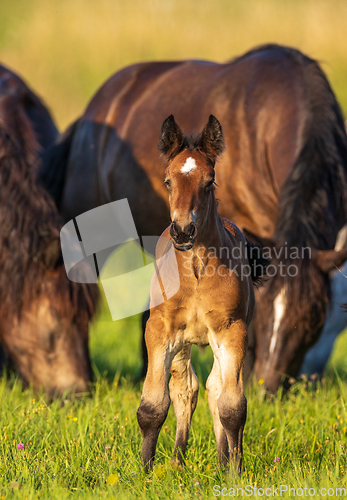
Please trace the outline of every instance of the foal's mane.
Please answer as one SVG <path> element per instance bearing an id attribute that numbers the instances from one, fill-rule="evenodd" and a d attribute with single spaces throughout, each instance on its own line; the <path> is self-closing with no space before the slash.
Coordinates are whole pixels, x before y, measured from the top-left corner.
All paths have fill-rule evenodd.
<path id="1" fill-rule="evenodd" d="M 271 44 L 259 47 L 238 58 L 235 62 L 261 52 L 271 50 L 281 51 L 294 59 L 302 76 L 306 106 L 303 131 L 301 141 L 302 147 L 280 194 L 279 213 L 273 239 L 278 250 L 284 246 L 298 248 L 301 253 L 303 248 L 311 249 L 303 252 L 303 256 L 294 261 L 288 257 L 282 256 L 279 260 L 287 266 L 294 264 L 298 267 L 298 274 L 295 279 L 277 274 L 273 280 L 269 289 L 270 293 L 278 292 L 280 288 L 285 287 L 286 291 L 287 306 L 293 309 L 292 318 L 293 322 L 301 321 L 307 322 L 311 312 L 314 308 L 319 320 L 324 321 L 325 308 L 330 296 L 328 276 L 320 271 L 315 260 L 318 250 L 333 249 L 338 231 L 345 224 L 347 216 L 347 140 L 342 113 L 330 86 L 322 70 L 316 62 L 296 50 Z"/>
<path id="2" fill-rule="evenodd" d="M 28 300 L 32 300 L 45 290 L 45 276 L 48 270 L 44 255 L 50 244 L 58 241 L 61 226 L 57 210 L 53 201 L 46 191 L 37 182 L 37 152 L 39 148 L 33 128 L 24 110 L 20 93 L 12 89 L 0 97 L 0 271 L 0 316 L 12 314 L 18 316 L 26 305 Z M 94 312 L 97 297 L 95 288 L 73 283 L 67 279 L 62 261 L 58 260 L 51 270 L 56 273 L 55 288 L 50 298 L 55 308 L 68 318 L 86 323 Z"/>

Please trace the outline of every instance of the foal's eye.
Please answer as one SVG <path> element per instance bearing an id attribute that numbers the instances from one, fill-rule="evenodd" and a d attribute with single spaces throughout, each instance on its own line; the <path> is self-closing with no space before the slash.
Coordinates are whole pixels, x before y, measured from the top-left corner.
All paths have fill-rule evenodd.
<path id="1" fill-rule="evenodd" d="M 210 181 L 209 181 L 205 187 L 206 192 L 207 191 L 210 191 L 215 183 L 214 179 Z"/>
<path id="2" fill-rule="evenodd" d="M 169 189 L 171 186 L 171 181 L 168 179 L 164 181 L 163 186 L 165 186 L 166 189 Z"/>

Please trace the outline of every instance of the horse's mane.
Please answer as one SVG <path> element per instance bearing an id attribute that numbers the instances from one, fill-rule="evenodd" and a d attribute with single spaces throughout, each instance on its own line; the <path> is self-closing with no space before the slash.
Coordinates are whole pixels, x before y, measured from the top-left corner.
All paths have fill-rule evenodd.
<path id="1" fill-rule="evenodd" d="M 257 46 L 253 48 L 241 55 L 234 57 L 228 61 L 230 65 L 232 63 L 237 63 L 249 58 L 255 55 L 269 51 L 276 51 L 280 52 L 282 57 L 284 53 L 298 61 L 300 64 L 303 59 L 309 60 L 307 61 L 316 62 L 307 56 L 306 56 L 299 51 L 291 47 L 283 46 L 278 44 L 272 43 L 267 43 L 269 44 L 264 44 Z"/>
<path id="2" fill-rule="evenodd" d="M 24 110 L 19 96 L 12 91 L 0 97 L 0 271 L 0 315 L 20 314 L 28 298 L 32 299 L 38 296 L 45 286 L 45 275 L 48 269 L 43 256 L 51 243 L 58 240 L 61 226 L 57 210 L 53 201 L 46 191 L 36 182 L 38 145 L 33 128 Z M 84 322 L 89 320 L 95 310 L 97 293 L 95 285 L 86 286 L 69 281 L 61 260 L 55 263 L 53 271 L 58 275 L 55 281 L 55 289 L 50 291 L 54 296 L 54 307 L 63 312 L 65 316 Z"/>
<path id="3" fill-rule="evenodd" d="M 18 105 L 24 109 L 26 115 L 29 119 L 39 146 L 39 153 L 43 152 L 46 148 L 56 140 L 58 136 L 58 132 L 51 115 L 45 104 L 43 102 L 28 86 L 18 75 L 14 73 L 8 68 L 0 64 L 0 79 L 1 93 L 11 92 L 16 94 L 17 105 Z"/>
<path id="4" fill-rule="evenodd" d="M 301 149 L 280 194 L 279 213 L 273 238 L 278 252 L 284 246 L 297 248 L 303 257 L 292 260 L 289 255 L 278 258 L 288 268 L 292 264 L 297 265 L 298 273 L 295 279 L 288 276 L 281 276 L 279 272 L 272 281 L 269 291 L 273 293 L 285 286 L 287 306 L 293 310 L 293 322 L 306 321 L 310 318 L 310 311 L 314 310 L 319 320 L 324 321 L 325 308 L 330 294 L 328 275 L 322 273 L 314 261 L 318 250 L 333 249 L 338 231 L 346 223 L 347 213 L 347 140 L 342 113 L 329 84 L 317 62 L 292 49 L 280 48 L 294 56 L 302 73 L 307 106 L 306 107 Z M 253 50 L 241 57 L 246 57 L 264 50 L 279 49 L 277 45 L 267 45 Z"/>

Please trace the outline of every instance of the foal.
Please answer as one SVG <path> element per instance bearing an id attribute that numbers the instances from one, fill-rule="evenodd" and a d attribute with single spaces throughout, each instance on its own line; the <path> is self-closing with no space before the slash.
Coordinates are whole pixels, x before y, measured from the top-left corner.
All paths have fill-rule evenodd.
<path id="1" fill-rule="evenodd" d="M 264 258 L 260 249 L 247 242 L 240 230 L 232 223 L 218 215 L 214 191 L 215 161 L 224 149 L 224 141 L 220 124 L 212 114 L 200 137 L 185 138 L 172 115 L 163 122 L 159 149 L 170 161 L 165 173 L 165 185 L 169 193 L 170 212 L 172 223 L 164 232 L 156 248 L 158 280 L 153 278 L 151 285 L 151 310 L 145 335 L 148 352 L 148 368 L 137 416 L 143 438 L 142 460 L 147 471 L 152 467 L 159 433 L 168 413 L 171 396 L 177 421 L 177 427 L 174 451 L 174 459 L 182 462 L 186 449 L 191 419 L 197 403 L 198 393 L 198 381 L 190 360 L 192 344 L 210 345 L 214 355 L 214 365 L 207 381 L 208 400 L 213 417 L 218 456 L 221 465 L 225 465 L 229 457 L 238 469 L 241 463 L 243 429 L 245 424 L 247 405 L 243 390 L 243 366 L 247 342 L 247 327 L 251 321 L 254 305 L 253 281 L 257 281 L 265 272 L 268 261 Z M 177 262 L 180 282 L 179 291 L 169 300 L 155 307 L 159 281 L 161 290 L 171 275 L 174 263 L 168 256 L 172 244 Z M 170 396 L 167 381 L 171 367 Z M 257 249 L 258 256 L 251 255 Z"/>

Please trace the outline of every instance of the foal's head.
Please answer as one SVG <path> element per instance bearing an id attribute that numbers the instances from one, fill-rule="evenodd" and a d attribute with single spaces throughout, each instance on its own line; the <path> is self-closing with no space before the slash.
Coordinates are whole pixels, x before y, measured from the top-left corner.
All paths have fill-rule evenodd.
<path id="1" fill-rule="evenodd" d="M 220 122 L 211 114 L 208 122 L 200 136 L 188 138 L 183 135 L 172 114 L 171 115 L 163 122 L 159 146 L 159 150 L 167 157 L 169 164 L 165 172 L 164 184 L 169 193 L 171 222 L 170 234 L 176 249 L 182 251 L 189 250 L 194 244 L 199 232 L 205 221 L 211 205 L 215 203 L 214 193 L 215 175 L 215 161 L 224 149 L 224 141 Z"/>

